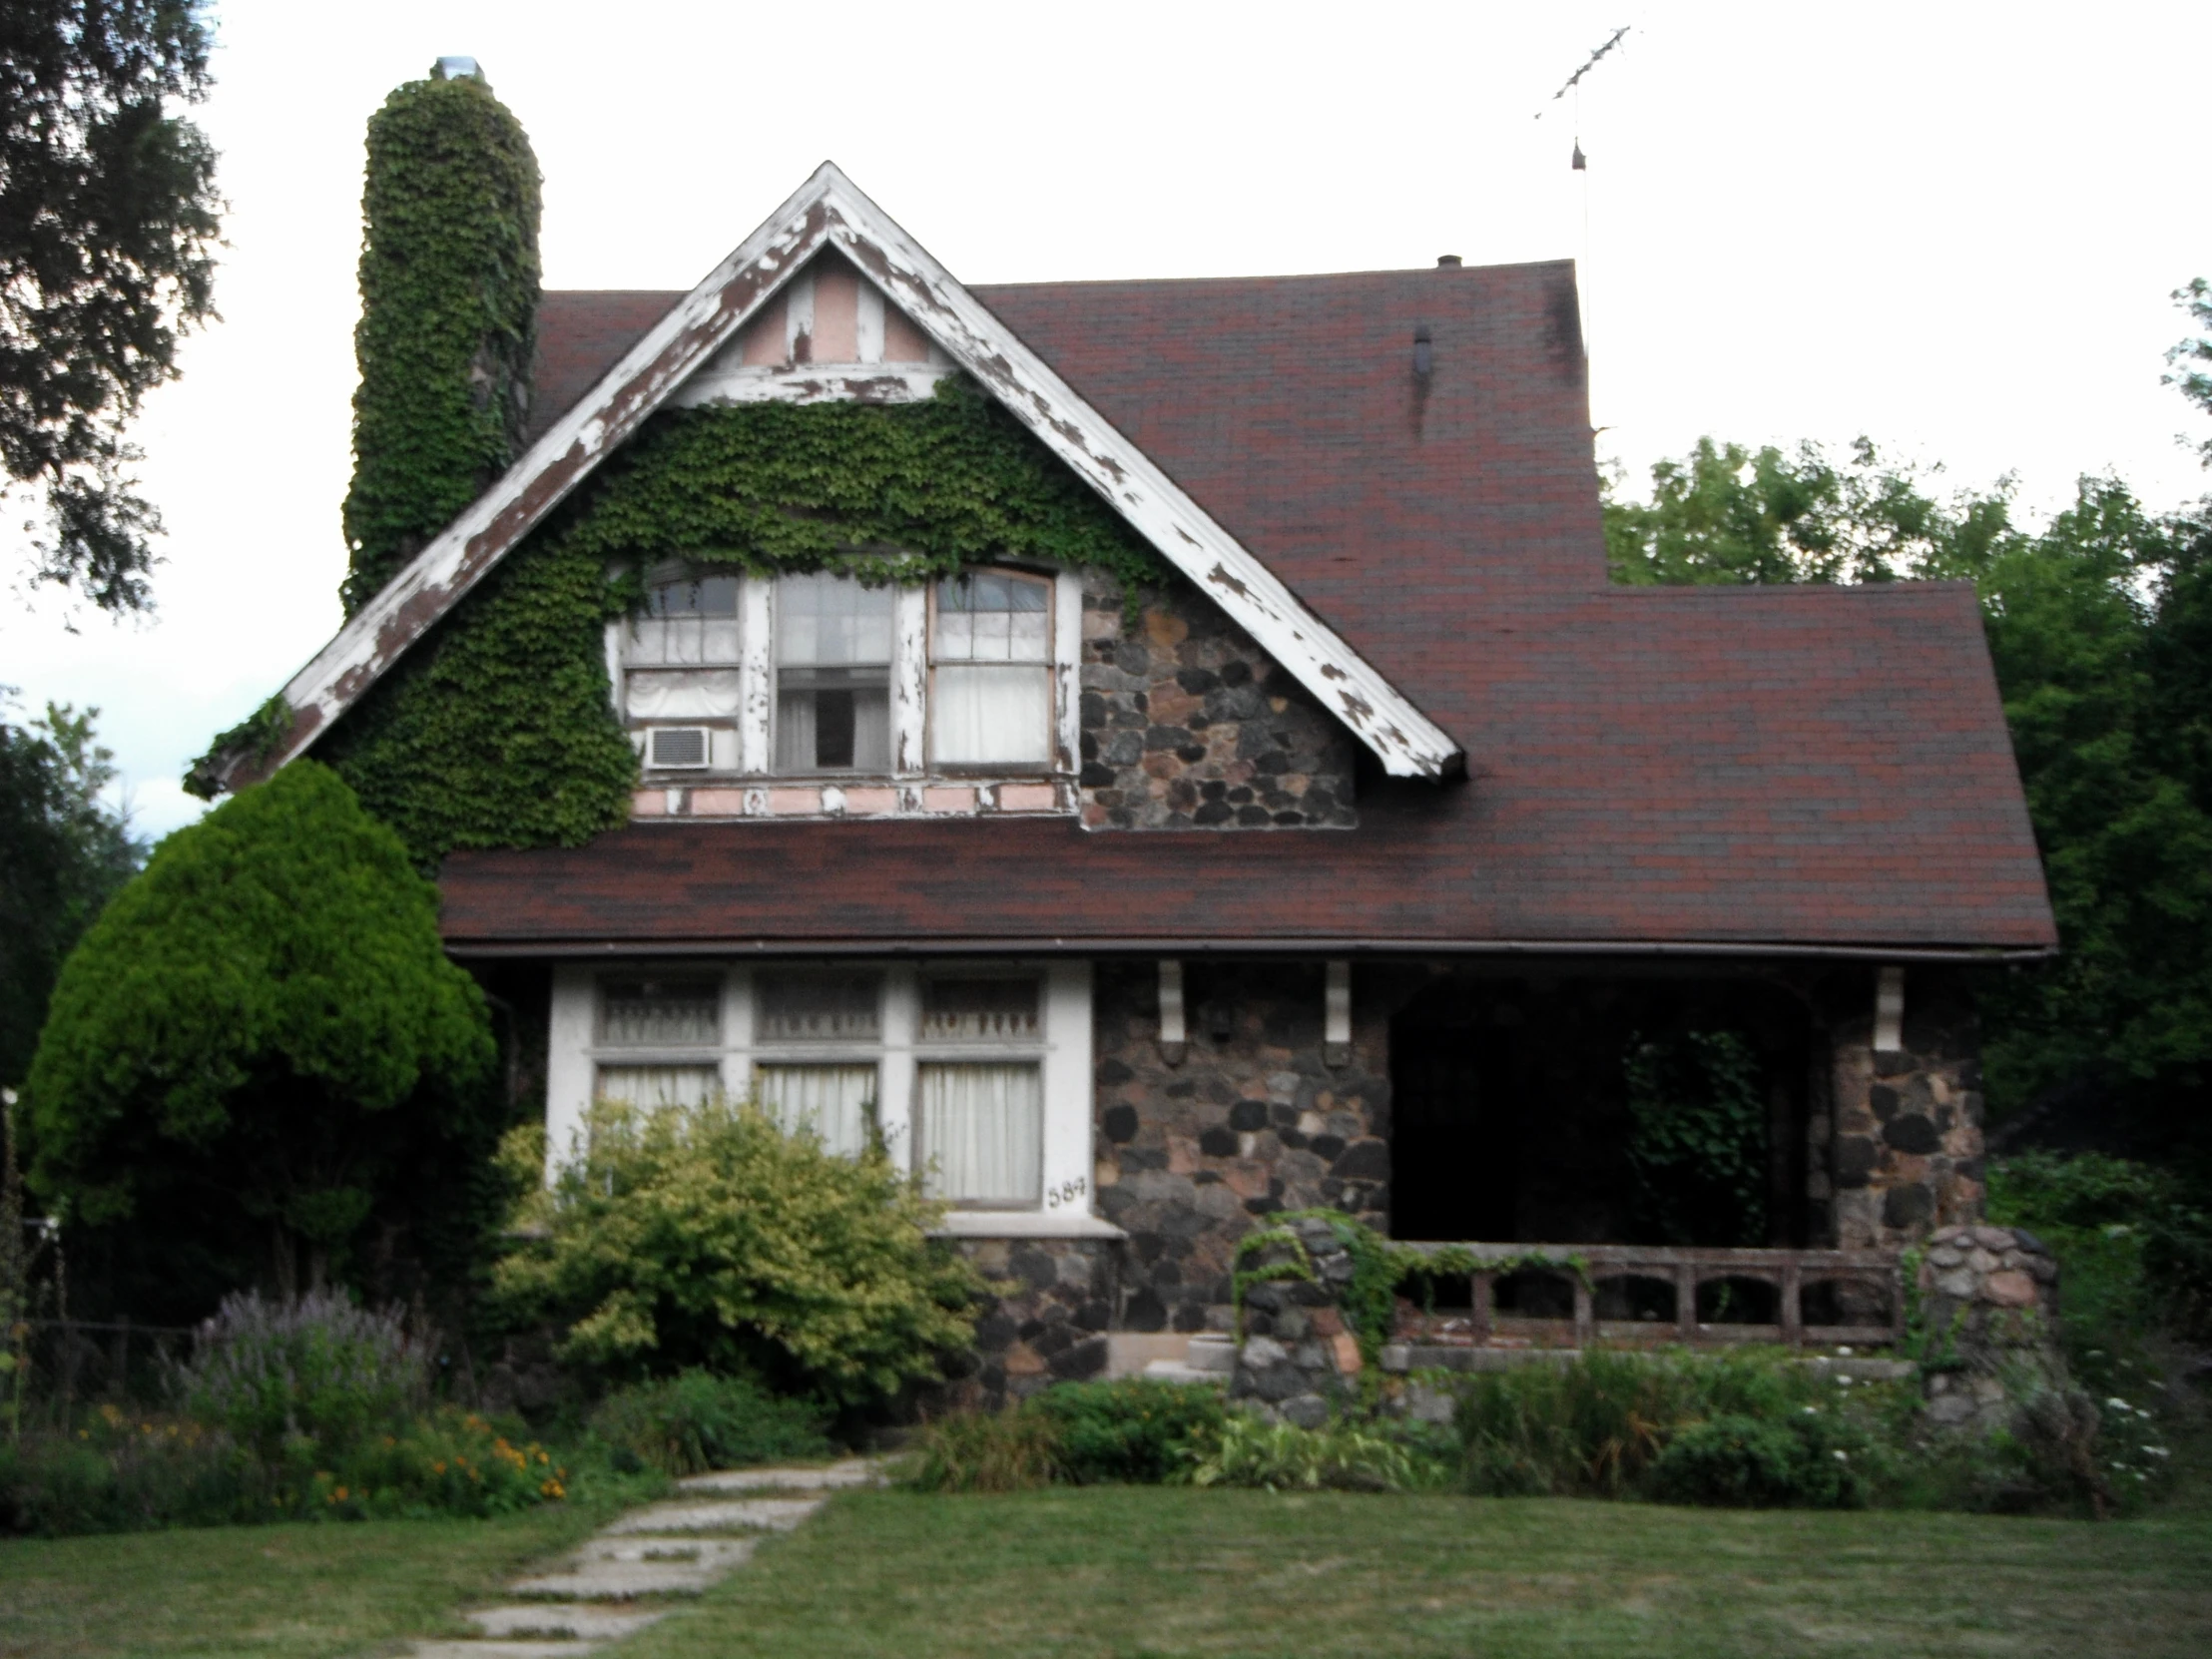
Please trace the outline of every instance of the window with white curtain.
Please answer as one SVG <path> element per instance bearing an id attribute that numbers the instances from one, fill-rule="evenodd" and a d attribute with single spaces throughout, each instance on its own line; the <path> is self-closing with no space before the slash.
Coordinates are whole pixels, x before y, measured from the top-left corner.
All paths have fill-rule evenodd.
<path id="1" fill-rule="evenodd" d="M 658 573 L 647 585 L 644 603 L 626 625 L 622 642 L 626 713 L 635 720 L 731 717 L 740 704 L 740 576 L 697 574 L 677 570 Z"/>
<path id="2" fill-rule="evenodd" d="M 887 773 L 890 765 L 889 695 L 895 591 L 891 586 L 865 587 L 847 576 L 823 572 L 779 577 L 776 586 L 776 770 L 784 776 L 827 772 Z"/>
<path id="3" fill-rule="evenodd" d="M 1047 579 L 1004 571 L 976 570 L 937 583 L 933 598 L 929 724 L 931 758 L 937 765 L 993 767 L 1046 763 L 1052 754 L 1052 583 Z"/>
<path id="4" fill-rule="evenodd" d="M 808 1133 L 818 1137 L 826 1151 L 842 1156 L 857 1156 L 866 1149 L 876 1106 L 877 1065 L 800 1064 L 763 1063 L 755 1071 L 760 1103 L 769 1116 L 789 1134 Z"/>
<path id="5" fill-rule="evenodd" d="M 956 1212 L 947 1229 L 975 1236 L 1018 1236 L 1032 1214 L 1047 1231 L 1091 1224 L 1091 992 L 1086 964 L 1008 959 L 754 960 L 562 965 L 555 969 L 548 1065 L 548 1130 L 555 1148 L 567 1148 L 586 1127 L 592 1100 L 629 1102 L 643 1109 L 698 1106 L 730 1094 L 752 1098 L 786 1132 L 812 1134 L 832 1154 L 858 1157 L 877 1145 Z"/>
<path id="6" fill-rule="evenodd" d="M 1034 1208 L 1040 1203 L 1042 1176 L 1043 1090 L 1037 1063 L 925 1061 L 919 1065 L 917 1083 L 918 1152 L 929 1196 L 960 1205 L 999 1208 Z"/>
<path id="7" fill-rule="evenodd" d="M 722 1093 L 720 1069 L 718 1065 L 601 1065 L 596 1069 L 595 1098 L 650 1109 L 672 1106 L 698 1106 Z"/>

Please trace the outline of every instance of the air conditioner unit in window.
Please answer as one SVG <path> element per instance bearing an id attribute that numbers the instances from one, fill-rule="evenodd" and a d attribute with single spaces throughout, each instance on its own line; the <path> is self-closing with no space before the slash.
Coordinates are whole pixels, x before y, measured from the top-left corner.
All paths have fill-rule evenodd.
<path id="1" fill-rule="evenodd" d="M 710 730 L 702 726 L 661 726 L 649 728 L 647 766 L 653 769 L 706 769 L 710 763 Z"/>

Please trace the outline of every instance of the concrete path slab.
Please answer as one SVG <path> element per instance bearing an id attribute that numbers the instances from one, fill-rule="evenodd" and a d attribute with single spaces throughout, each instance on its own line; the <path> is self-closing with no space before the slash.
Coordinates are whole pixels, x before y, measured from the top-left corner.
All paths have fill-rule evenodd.
<path id="1" fill-rule="evenodd" d="M 865 1458 L 854 1458 L 824 1466 L 775 1466 L 719 1471 L 685 1478 L 677 1482 L 680 1489 L 689 1493 L 728 1493 L 775 1490 L 835 1490 L 879 1484 L 883 1480 L 877 1461 Z"/>
<path id="2" fill-rule="evenodd" d="M 558 1640 L 561 1654 L 580 1652 L 576 1638 L 615 1639 L 635 1633 L 665 1616 L 657 1611 L 622 1610 L 595 1604 L 553 1603 L 523 1603 L 472 1611 L 462 1615 L 487 1638 L 536 1638 L 542 1641 Z M 482 1654 L 489 1644 L 479 1642 L 467 1644 L 467 1653 Z"/>
<path id="3" fill-rule="evenodd" d="M 790 1531 L 821 1507 L 825 1499 L 816 1497 L 692 1502 L 677 1501 L 652 1504 L 624 1516 L 603 1531 L 603 1536 L 658 1533 L 673 1534 L 730 1531 Z"/>
<path id="4" fill-rule="evenodd" d="M 702 1570 L 726 1571 L 746 1560 L 754 1552 L 756 1538 L 730 1539 L 684 1535 L 649 1535 L 602 1536 L 585 1543 L 571 1559 L 584 1566 L 596 1562 L 656 1562 L 694 1566 Z"/>
<path id="5" fill-rule="evenodd" d="M 567 1601 L 625 1601 L 648 1595 L 696 1596 L 722 1575 L 722 1569 L 683 1562 L 639 1561 L 599 1561 L 514 1581 L 508 1587 L 509 1593 L 519 1597 Z"/>

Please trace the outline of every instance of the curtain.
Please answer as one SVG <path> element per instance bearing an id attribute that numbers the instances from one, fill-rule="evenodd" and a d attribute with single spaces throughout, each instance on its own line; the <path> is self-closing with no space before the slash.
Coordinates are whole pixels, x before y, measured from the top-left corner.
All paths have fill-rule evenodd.
<path id="1" fill-rule="evenodd" d="M 919 1066 L 919 1148 L 927 1171 L 925 1183 L 930 1196 L 958 1203 L 1035 1207 L 1041 1199 L 1042 1107 L 1041 1075 L 1037 1065 L 927 1063 Z"/>
<path id="2" fill-rule="evenodd" d="M 652 720 L 687 718 L 727 718 L 738 713 L 740 702 L 740 673 L 734 670 L 634 671 L 627 676 L 627 712 L 632 718 Z"/>
<path id="3" fill-rule="evenodd" d="M 812 692 L 786 691 L 777 699 L 777 773 L 786 776 L 814 771 L 817 766 L 817 737 L 815 699 Z"/>
<path id="4" fill-rule="evenodd" d="M 714 1065 L 696 1066 L 602 1066 L 598 1068 L 596 1094 L 600 1100 L 621 1101 L 640 1107 L 696 1106 L 721 1093 L 720 1070 Z"/>
<path id="5" fill-rule="evenodd" d="M 1050 670 L 1042 668 L 963 665 L 939 665 L 934 674 L 931 710 L 933 759 L 942 764 L 1000 764 L 1047 761 L 1050 757 Z"/>
<path id="6" fill-rule="evenodd" d="M 873 1065 L 759 1065 L 756 1070 L 761 1105 L 787 1133 L 815 1133 L 827 1151 L 841 1156 L 856 1156 L 866 1148 L 868 1123 L 876 1097 L 877 1071 Z"/>

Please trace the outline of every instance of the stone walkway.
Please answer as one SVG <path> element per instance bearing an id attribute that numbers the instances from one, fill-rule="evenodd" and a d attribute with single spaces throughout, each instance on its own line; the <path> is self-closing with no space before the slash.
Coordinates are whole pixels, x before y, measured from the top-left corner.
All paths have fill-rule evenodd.
<path id="1" fill-rule="evenodd" d="M 479 1629 L 474 1639 L 416 1641 L 412 1659 L 572 1659 L 646 1627 L 671 1610 L 662 1604 L 638 1605 L 640 1598 L 694 1597 L 749 1558 L 761 1535 L 794 1529 L 837 1490 L 879 1483 L 882 1475 L 870 1459 L 851 1459 L 825 1467 L 769 1467 L 711 1473 L 678 1481 L 680 1496 L 625 1514 L 546 1572 L 518 1579 L 507 1587 L 513 1601 L 463 1615 Z"/>

